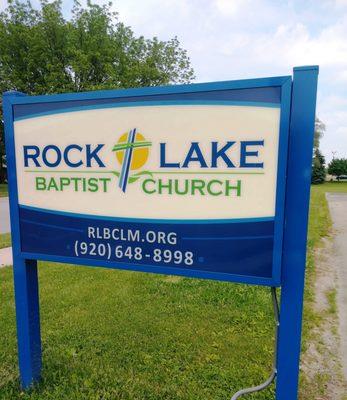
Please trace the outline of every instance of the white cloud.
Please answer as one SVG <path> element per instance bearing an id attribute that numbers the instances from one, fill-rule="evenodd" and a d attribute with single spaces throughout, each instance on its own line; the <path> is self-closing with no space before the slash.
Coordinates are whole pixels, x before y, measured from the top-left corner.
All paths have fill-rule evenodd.
<path id="1" fill-rule="evenodd" d="M 347 69 L 343 69 L 338 75 L 338 79 L 340 82 L 347 83 Z"/>
<path id="2" fill-rule="evenodd" d="M 248 0 L 216 0 L 215 3 L 217 10 L 225 16 L 235 16 L 241 12 L 241 10 L 245 8 L 249 2 Z"/>
<path id="3" fill-rule="evenodd" d="M 335 6 L 338 8 L 343 8 L 347 7 L 347 0 L 335 0 Z"/>

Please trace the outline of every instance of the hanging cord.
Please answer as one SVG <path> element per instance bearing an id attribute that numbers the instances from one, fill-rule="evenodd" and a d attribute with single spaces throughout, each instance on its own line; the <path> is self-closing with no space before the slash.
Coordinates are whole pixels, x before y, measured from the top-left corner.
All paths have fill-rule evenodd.
<path id="1" fill-rule="evenodd" d="M 255 392 L 260 391 L 268 387 L 274 380 L 277 374 L 277 351 L 278 333 L 280 321 L 279 314 L 279 308 L 276 289 L 275 287 L 271 287 L 271 291 L 275 320 L 275 331 L 274 350 L 273 367 L 272 372 L 269 378 L 263 383 L 257 386 L 247 388 L 240 390 L 232 396 L 231 400 L 237 400 L 241 396 Z"/>

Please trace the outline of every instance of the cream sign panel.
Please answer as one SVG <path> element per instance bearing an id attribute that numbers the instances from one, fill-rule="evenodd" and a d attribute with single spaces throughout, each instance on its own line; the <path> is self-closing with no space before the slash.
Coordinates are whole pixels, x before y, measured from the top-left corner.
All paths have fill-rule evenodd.
<path id="1" fill-rule="evenodd" d="M 280 114 L 280 107 L 229 105 L 150 105 L 142 106 L 90 109 L 46 115 L 15 121 L 14 128 L 19 204 L 31 207 L 80 214 L 138 218 L 169 219 L 215 219 L 273 217 L 275 213 Z"/>

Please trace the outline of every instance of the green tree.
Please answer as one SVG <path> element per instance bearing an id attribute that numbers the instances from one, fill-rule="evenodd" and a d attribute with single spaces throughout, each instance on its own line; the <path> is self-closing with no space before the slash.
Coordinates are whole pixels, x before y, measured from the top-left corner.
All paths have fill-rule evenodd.
<path id="1" fill-rule="evenodd" d="M 2 100 L 0 96 L 0 183 L 2 183 L 6 181 L 6 175 L 4 165 L 5 167 L 5 150 L 4 135 L 4 131 L 3 127 L 4 125 L 3 121 L 2 106 Z"/>
<path id="2" fill-rule="evenodd" d="M 324 123 L 317 117 L 316 117 L 315 121 L 314 140 L 314 149 L 319 149 L 320 141 L 323 136 L 324 136 L 326 129 L 326 127 Z"/>
<path id="3" fill-rule="evenodd" d="M 328 169 L 328 173 L 334 176 L 336 176 L 337 180 L 339 180 L 341 175 L 347 175 L 347 159 L 341 158 L 342 159 L 334 158 L 329 164 Z"/>
<path id="4" fill-rule="evenodd" d="M 319 149 L 320 141 L 325 132 L 326 128 L 325 124 L 316 116 L 315 122 L 314 139 L 313 154 L 312 165 L 312 169 L 311 182 L 316 184 L 319 183 L 324 183 L 326 174 L 325 165 L 325 159 Z"/>
<path id="5" fill-rule="evenodd" d="M 112 3 L 100 6 L 88 1 L 85 8 L 75 0 L 70 20 L 64 19 L 62 12 L 62 0 L 41 0 L 41 6 L 38 11 L 32 7 L 29 0 L 9 0 L 7 8 L 0 15 L 0 93 L 9 90 L 17 90 L 32 94 L 56 93 L 102 89 L 162 85 L 177 83 L 188 83 L 195 77 L 187 52 L 181 47 L 177 37 L 164 41 L 155 38 L 136 37 L 131 29 L 118 20 L 118 14 L 112 11 Z M 0 158 L 3 152 L 3 124 L 0 124 Z M 2 166 L 0 161 L 0 180 Z"/>
<path id="6" fill-rule="evenodd" d="M 314 184 L 324 183 L 326 175 L 325 162 L 325 158 L 317 147 L 314 152 L 314 155 L 312 165 L 312 173 L 311 182 Z"/>

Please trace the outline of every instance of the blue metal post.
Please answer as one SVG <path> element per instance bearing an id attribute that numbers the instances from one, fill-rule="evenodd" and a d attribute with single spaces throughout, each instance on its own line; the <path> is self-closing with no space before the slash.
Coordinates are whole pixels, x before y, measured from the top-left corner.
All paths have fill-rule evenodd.
<path id="1" fill-rule="evenodd" d="M 37 260 L 25 260 L 21 258 L 15 257 L 13 263 L 14 273 L 15 295 L 17 330 L 18 352 L 21 386 L 25 389 L 40 379 L 41 371 L 41 346 L 40 329 L 39 306 L 37 264 Z"/>
<path id="2" fill-rule="evenodd" d="M 307 234 L 310 191 L 311 168 L 313 144 L 318 69 L 317 65 L 305 67 L 294 68 L 290 125 L 289 150 L 287 177 L 285 216 L 285 225 L 282 268 L 282 283 L 280 317 L 280 325 L 278 347 L 278 369 L 276 393 L 276 400 L 296 400 L 298 395 L 298 385 L 302 320 Z"/>
<path id="3" fill-rule="evenodd" d="M 5 136 L 7 160 L 7 171 L 9 187 L 9 194 L 13 258 L 13 266 L 15 293 L 18 352 L 21 386 L 25 389 L 27 388 L 40 378 L 41 370 L 41 347 L 38 286 L 37 265 L 36 260 L 26 260 L 21 255 L 18 200 L 14 138 L 13 115 L 13 108 L 11 102 L 11 98 L 15 96 L 23 96 L 24 94 L 17 92 L 8 92 L 3 95 L 4 116 L 5 124 Z"/>

